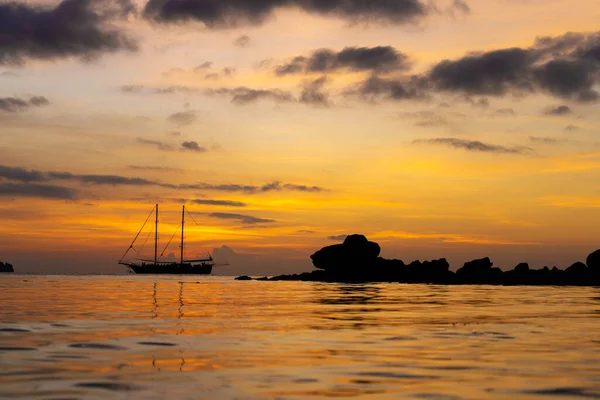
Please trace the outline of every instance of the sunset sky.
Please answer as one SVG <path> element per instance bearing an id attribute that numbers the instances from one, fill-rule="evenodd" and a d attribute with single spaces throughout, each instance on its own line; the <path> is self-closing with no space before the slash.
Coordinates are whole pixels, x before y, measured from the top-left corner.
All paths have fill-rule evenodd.
<path id="1" fill-rule="evenodd" d="M 124 272 L 117 262 L 156 203 L 161 205 L 161 243 L 165 244 L 179 225 L 181 206 L 185 203 L 199 225 L 188 219 L 188 256 L 216 251 L 233 265 L 215 272 L 266 274 L 311 270 L 309 255 L 323 246 L 340 242 L 346 234 L 361 233 L 382 245 L 382 256 L 410 261 L 447 257 L 454 270 L 470 259 L 490 256 L 498 267 L 511 268 L 523 261 L 534 267 L 567 266 L 600 247 L 600 41 L 598 0 L 325 0 L 90 0 L 0 1 L 0 260 L 13 263 L 18 272 Z"/>

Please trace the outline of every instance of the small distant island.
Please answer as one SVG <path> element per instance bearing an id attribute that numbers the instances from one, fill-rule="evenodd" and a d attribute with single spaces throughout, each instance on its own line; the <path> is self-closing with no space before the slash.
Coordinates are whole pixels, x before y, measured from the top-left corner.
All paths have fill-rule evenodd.
<path id="1" fill-rule="evenodd" d="M 14 271 L 14 269 L 12 265 L 8 263 L 4 263 L 0 261 L 0 273 L 13 273 Z"/>
<path id="2" fill-rule="evenodd" d="M 565 270 L 545 267 L 538 270 L 530 269 L 527 263 L 518 264 L 513 270 L 505 271 L 495 267 L 488 257 L 467 262 L 455 273 L 450 270 L 450 266 L 445 258 L 431 261 L 414 261 L 408 264 L 396 259 L 385 259 L 379 256 L 381 250 L 379 244 L 368 240 L 364 235 L 350 235 L 340 244 L 325 247 L 315 253 L 311 257 L 313 264 L 317 269 L 307 273 L 259 278 L 264 281 L 305 281 L 350 283 L 383 282 L 457 285 L 474 284 L 503 285 L 549 285 L 564 286 L 568 285 L 585 286 L 600 286 L 600 249 L 587 256 L 586 263 L 576 262 Z M 253 280 L 250 276 L 237 277 L 236 280 Z"/>

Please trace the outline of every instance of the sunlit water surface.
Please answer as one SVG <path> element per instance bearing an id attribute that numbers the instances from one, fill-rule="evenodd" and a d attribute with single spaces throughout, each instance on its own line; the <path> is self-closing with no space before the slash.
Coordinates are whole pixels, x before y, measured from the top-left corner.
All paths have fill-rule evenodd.
<path id="1" fill-rule="evenodd" d="M 275 398 L 286 399 L 343 397 L 429 399 L 577 399 L 600 398 L 600 288 L 441 286 L 385 284 L 350 285 L 291 282 L 238 282 L 230 278 L 194 277 L 93 276 L 89 277 L 0 275 L 0 399 L 231 399 Z"/>

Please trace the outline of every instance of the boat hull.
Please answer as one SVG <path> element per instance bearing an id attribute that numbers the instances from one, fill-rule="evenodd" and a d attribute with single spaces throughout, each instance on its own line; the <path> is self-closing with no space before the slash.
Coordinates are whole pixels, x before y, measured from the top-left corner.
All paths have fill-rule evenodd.
<path id="1" fill-rule="evenodd" d="M 160 265 L 148 264 L 146 265 L 128 265 L 131 271 L 137 274 L 159 274 L 182 275 L 211 275 L 213 266 L 209 265 L 176 264 L 170 264 Z"/>

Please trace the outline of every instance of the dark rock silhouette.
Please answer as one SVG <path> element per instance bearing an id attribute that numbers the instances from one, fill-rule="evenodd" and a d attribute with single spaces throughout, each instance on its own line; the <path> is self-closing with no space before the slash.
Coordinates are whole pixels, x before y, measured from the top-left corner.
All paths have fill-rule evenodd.
<path id="1" fill-rule="evenodd" d="M 600 273 L 600 249 L 589 254 L 586 260 L 587 267 L 589 268 L 596 273 Z"/>
<path id="2" fill-rule="evenodd" d="M 12 265 L 8 263 L 6 263 L 0 262 L 0 273 L 10 273 L 14 272 L 14 269 Z"/>
<path id="3" fill-rule="evenodd" d="M 246 281 L 253 280 L 251 277 L 247 276 L 243 275 L 245 276 L 240 276 L 236 278 L 235 279 L 235 280 Z"/>
<path id="4" fill-rule="evenodd" d="M 347 237 L 343 243 L 326 247 L 314 253 L 311 257 L 316 270 L 300 274 L 275 276 L 271 278 L 264 277 L 257 280 L 282 281 L 308 281 L 354 283 L 377 282 L 421 283 L 436 284 L 481 284 L 504 285 L 563 285 L 600 286 L 600 249 L 587 257 L 587 266 L 579 261 L 565 270 L 545 267 L 539 270 L 532 270 L 527 263 L 518 264 L 513 270 L 504 272 L 500 268 L 496 268 L 488 257 L 467 262 L 455 273 L 450 270 L 450 266 L 446 259 L 427 261 L 414 261 L 407 265 L 402 260 L 391 260 L 380 257 L 380 246 L 374 242 L 370 242 L 364 235 L 352 235 Z M 239 276 L 238 280 L 247 280 L 252 278 Z"/>

